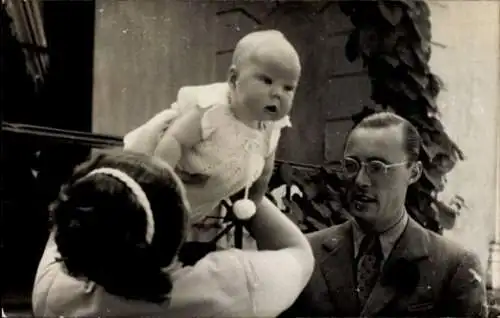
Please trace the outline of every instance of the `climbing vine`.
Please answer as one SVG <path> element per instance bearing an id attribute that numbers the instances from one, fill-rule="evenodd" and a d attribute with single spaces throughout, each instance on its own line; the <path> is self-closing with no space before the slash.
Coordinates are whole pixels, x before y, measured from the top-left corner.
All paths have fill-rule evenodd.
<path id="1" fill-rule="evenodd" d="M 409 188 L 406 201 L 407 210 L 420 224 L 433 231 L 441 234 L 443 229 L 452 227 L 459 208 L 444 203 L 437 198 L 438 193 L 444 189 L 447 173 L 452 170 L 458 160 L 464 160 L 463 153 L 447 134 L 441 121 L 436 99 L 442 87 L 442 83 L 436 75 L 431 72 L 429 65 L 431 53 L 431 33 L 430 10 L 426 2 L 421 0 L 355 0 L 339 2 L 341 10 L 350 20 L 354 27 L 348 36 L 345 48 L 346 57 L 350 62 L 360 59 L 371 81 L 371 99 L 383 109 L 393 111 L 411 122 L 418 129 L 423 141 L 420 158 L 424 167 L 423 175 L 420 180 Z M 313 231 L 329 225 L 343 222 L 347 217 L 342 207 L 342 181 L 334 163 L 332 167 L 306 172 L 290 168 L 287 164 L 278 164 L 275 178 L 281 182 L 294 183 L 303 188 L 303 197 L 285 198 L 290 216 L 306 231 Z M 376 110 L 365 107 L 361 113 L 352 115 L 352 119 L 355 124 Z"/>
<path id="2" fill-rule="evenodd" d="M 420 0 L 380 0 L 376 1 L 356 1 L 340 2 L 341 9 L 350 19 L 354 27 L 345 47 L 346 56 L 351 61 L 361 59 L 371 79 L 372 99 L 375 103 L 400 115 L 416 126 L 423 140 L 420 159 L 425 167 L 422 178 L 408 190 L 406 205 L 409 213 L 423 225 L 438 233 L 442 232 L 444 219 L 456 214 L 452 208 L 437 199 L 437 194 L 444 189 L 447 173 L 454 167 L 456 162 L 464 159 L 463 153 L 447 134 L 439 118 L 439 112 L 436 99 L 442 87 L 442 83 L 436 75 L 431 72 L 429 65 L 431 53 L 431 34 L 430 11 L 427 2 Z"/>

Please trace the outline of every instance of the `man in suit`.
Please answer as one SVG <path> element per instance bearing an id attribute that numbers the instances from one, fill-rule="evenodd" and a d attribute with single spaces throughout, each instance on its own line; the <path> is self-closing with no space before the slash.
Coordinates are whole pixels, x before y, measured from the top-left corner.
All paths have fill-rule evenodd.
<path id="1" fill-rule="evenodd" d="M 445 238 L 422 227 L 407 214 L 404 204 L 408 186 L 417 181 L 422 173 L 422 164 L 418 160 L 421 141 L 417 131 L 408 121 L 394 114 L 385 112 L 369 116 L 356 126 L 347 138 L 344 150 L 343 170 L 349 183 L 346 198 L 352 220 L 308 235 L 316 260 L 315 270 L 308 284 L 293 306 L 281 316 L 286 317 L 327 317 L 413 317 L 487 317 L 485 285 L 482 270 L 477 256 Z"/>

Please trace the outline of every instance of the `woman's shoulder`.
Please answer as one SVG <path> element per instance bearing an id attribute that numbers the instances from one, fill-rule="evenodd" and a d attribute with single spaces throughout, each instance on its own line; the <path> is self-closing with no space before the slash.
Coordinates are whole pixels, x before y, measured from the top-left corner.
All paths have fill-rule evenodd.
<path id="1" fill-rule="evenodd" d="M 101 301 L 103 297 L 101 288 L 94 283 L 85 279 L 74 277 L 67 272 L 62 261 L 54 237 L 55 233 L 52 231 L 49 236 L 41 259 L 39 263 L 32 292 L 32 308 L 35 316 L 67 316 L 80 315 L 91 316 L 98 315 Z"/>
<path id="2" fill-rule="evenodd" d="M 91 298 L 95 287 L 93 283 L 77 278 L 70 276 L 65 270 L 62 262 L 58 259 L 60 256 L 52 233 L 49 238 L 37 271 L 32 293 L 32 305 L 35 316 L 57 315 L 68 314 L 68 312 L 81 311 L 85 309 L 78 304 L 78 308 L 74 307 L 82 297 Z"/>

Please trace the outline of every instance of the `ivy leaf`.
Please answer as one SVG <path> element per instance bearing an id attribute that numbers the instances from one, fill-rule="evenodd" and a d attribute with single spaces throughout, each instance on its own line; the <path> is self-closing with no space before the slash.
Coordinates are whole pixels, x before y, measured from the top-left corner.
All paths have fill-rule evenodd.
<path id="1" fill-rule="evenodd" d="M 387 2 L 379 0 L 378 3 L 378 7 L 382 16 L 390 25 L 395 26 L 400 22 L 403 16 L 403 11 L 401 7 L 393 5 L 392 6 L 390 2 Z"/>
<path id="2" fill-rule="evenodd" d="M 437 115 L 432 115 L 434 116 L 430 116 L 430 119 L 429 117 L 428 121 L 434 128 L 434 132 L 436 131 L 442 133 L 444 133 L 444 127 L 442 123 L 441 123 L 437 117 Z"/>
<path id="3" fill-rule="evenodd" d="M 428 23 L 429 23 L 429 31 L 430 29 L 430 21 L 429 16 L 430 18 L 431 13 L 430 9 L 426 1 L 420 0 L 414 1 L 414 2 L 416 10 L 410 11 L 408 12 L 415 12 L 416 14 L 416 18 L 417 18 Z"/>
<path id="4" fill-rule="evenodd" d="M 309 229 L 313 228 L 312 229 L 312 231 L 310 232 L 315 231 L 321 230 L 327 227 L 329 227 L 328 226 L 321 222 L 308 215 L 307 214 L 304 220 L 304 224 L 308 226 Z"/>
<path id="5" fill-rule="evenodd" d="M 440 91 L 444 86 L 444 85 L 441 79 L 437 76 L 432 74 L 429 74 L 427 75 L 428 79 L 428 86 L 427 88 L 433 98 L 436 98 L 438 95 Z"/>
<path id="6" fill-rule="evenodd" d="M 436 200 L 431 205 L 437 215 L 441 225 L 442 225 L 444 229 L 452 229 L 455 224 L 456 219 L 459 213 L 451 207 L 440 201 Z"/>
<path id="7" fill-rule="evenodd" d="M 318 185 L 311 181 L 309 176 L 307 176 L 307 174 L 302 171 L 295 171 L 296 173 L 294 174 L 293 183 L 295 183 L 300 189 L 303 193 L 304 197 L 310 200 L 314 199 L 318 194 L 319 190 Z"/>
<path id="8" fill-rule="evenodd" d="M 288 185 L 291 185 L 293 181 L 293 168 L 288 164 L 286 163 L 284 163 L 280 165 L 279 170 L 279 174 L 284 183 Z"/>
<path id="9" fill-rule="evenodd" d="M 342 203 L 340 198 L 336 197 L 338 198 L 332 198 L 332 200 L 328 201 L 326 204 L 331 211 L 337 212 L 341 212 L 343 209 Z"/>
<path id="10" fill-rule="evenodd" d="M 304 218 L 304 216 L 303 212 L 296 201 L 294 200 L 290 200 L 284 196 L 283 201 L 283 202 L 286 208 L 286 213 L 285 213 L 288 217 L 293 222 L 298 225 L 302 223 Z"/>
<path id="11" fill-rule="evenodd" d="M 458 214 L 460 214 L 460 211 L 464 208 L 468 208 L 463 197 L 459 195 L 455 195 L 450 201 L 451 202 L 447 205 L 451 208 Z"/>
<path id="12" fill-rule="evenodd" d="M 423 177 L 425 177 L 433 186 L 436 190 L 436 191 L 440 192 L 444 190 L 444 184 L 443 175 L 439 173 L 436 173 L 435 170 L 429 169 L 424 169 L 423 172 Z"/>
<path id="13" fill-rule="evenodd" d="M 416 126 L 420 128 L 420 134 L 428 132 L 433 132 L 437 131 L 435 127 L 432 124 L 425 120 L 425 117 L 421 114 L 427 110 L 425 109 L 421 109 L 422 113 L 408 115 L 407 119 Z M 419 103 L 418 101 L 415 103 Z"/>
<path id="14" fill-rule="evenodd" d="M 420 199 L 423 198 L 432 198 L 434 195 L 433 191 L 434 189 L 432 185 L 424 179 L 420 180 L 426 182 L 417 182 L 409 186 L 408 191 L 409 195 L 407 195 L 407 199 L 411 200 L 413 198 L 415 202 L 426 201 L 427 201 L 427 199 L 423 200 Z M 427 204 L 427 202 L 422 202 L 422 204 Z"/>
<path id="15" fill-rule="evenodd" d="M 421 210 L 418 209 L 413 206 L 406 206 L 406 209 L 410 216 L 421 225 L 426 228 L 429 228 L 429 224 L 431 223 L 431 219 L 422 213 Z"/>
<path id="16" fill-rule="evenodd" d="M 389 55 L 386 55 L 383 57 L 386 62 L 394 68 L 397 68 L 395 67 L 399 66 L 400 62 L 397 58 L 394 57 Z"/>
<path id="17" fill-rule="evenodd" d="M 432 161 L 438 171 L 442 174 L 446 174 L 452 170 L 455 166 L 458 158 L 455 156 L 451 156 L 446 153 L 442 152 L 440 153 L 439 153 L 434 157 Z"/>
<path id="18" fill-rule="evenodd" d="M 423 92 L 422 90 L 421 96 L 423 100 L 426 104 L 430 111 L 434 112 L 438 112 L 438 108 L 435 100 L 430 93 L 424 90 Z"/>
<path id="19" fill-rule="evenodd" d="M 415 39 L 425 46 L 430 42 L 431 38 L 431 26 L 429 21 L 425 20 L 419 19 L 417 15 L 414 11 L 410 11 L 410 17 L 411 17 L 410 21 L 411 21 L 410 25 L 412 26 L 412 30 L 414 31 L 416 36 Z"/>
<path id="20" fill-rule="evenodd" d="M 447 165 L 449 164 L 444 161 L 449 160 L 453 161 L 450 164 L 454 165 L 459 158 L 459 154 L 455 150 L 455 145 L 450 139 L 444 131 L 439 131 L 433 133 L 425 134 L 423 138 L 423 142 L 429 149 L 432 154 L 432 161 L 437 155 L 441 154 L 449 158 L 437 158 Z M 438 162 L 433 163 L 437 165 Z"/>
<path id="21" fill-rule="evenodd" d="M 419 97 L 418 93 L 414 90 L 410 88 L 410 87 L 405 81 L 397 80 L 388 80 L 386 83 L 387 86 L 393 89 L 394 92 L 399 92 L 404 93 L 404 95 L 414 101 L 416 101 Z"/>
<path id="22" fill-rule="evenodd" d="M 359 32 L 359 37 L 361 52 L 367 57 L 369 57 L 373 54 L 371 53 L 377 51 L 378 44 L 379 40 L 379 35 L 376 30 L 372 29 L 361 29 Z"/>
<path id="23" fill-rule="evenodd" d="M 428 164 L 432 169 L 436 169 L 440 174 L 445 174 L 452 170 L 456 163 L 459 158 L 452 152 L 451 152 L 440 144 L 433 142 L 428 142 L 429 138 L 427 134 L 423 134 L 422 141 L 422 148 L 428 156 Z"/>
<path id="24" fill-rule="evenodd" d="M 420 90 L 425 90 L 429 83 L 428 81 L 428 77 L 424 74 L 420 73 L 410 70 L 407 74 L 419 87 Z"/>
<path id="25" fill-rule="evenodd" d="M 417 8 L 415 2 L 415 0 L 399 0 L 399 4 L 400 3 L 406 6 L 408 12 L 409 11 L 416 10 Z"/>
<path id="26" fill-rule="evenodd" d="M 428 190 L 426 191 L 422 191 L 426 188 L 423 187 L 421 188 L 414 188 L 417 192 L 418 197 L 416 197 L 417 201 L 415 205 L 417 207 L 422 211 L 426 209 L 432 201 L 433 199 L 432 195 Z"/>
<path id="27" fill-rule="evenodd" d="M 465 160 L 465 156 L 463 152 L 460 149 L 456 143 L 451 140 L 450 141 L 450 142 L 453 146 L 453 150 L 456 155 L 457 153 L 458 158 L 461 160 Z"/>
<path id="28" fill-rule="evenodd" d="M 333 200 L 329 202 L 328 203 L 329 207 L 332 211 L 330 218 L 334 224 L 340 224 L 350 219 L 352 219 L 352 217 L 342 206 L 340 201 Z"/>
<path id="29" fill-rule="evenodd" d="M 311 200 L 311 205 L 316 212 L 318 212 L 318 214 L 313 213 L 309 214 L 310 216 L 314 217 L 318 220 L 324 220 L 322 221 L 330 220 L 331 218 L 331 211 L 326 205 L 312 201 Z"/>
<path id="30" fill-rule="evenodd" d="M 443 230 L 443 228 L 441 224 L 439 219 L 439 215 L 438 211 L 434 210 L 430 204 L 425 208 L 427 209 L 422 210 L 422 214 L 426 216 L 427 218 L 426 222 L 427 226 L 427 228 L 437 233 L 442 234 Z"/>
<path id="31" fill-rule="evenodd" d="M 415 57 L 413 53 L 413 49 L 408 47 L 408 46 L 403 43 L 398 43 L 400 44 L 396 46 L 396 51 L 400 60 L 404 63 L 411 68 L 417 68 L 418 66 L 418 62 L 420 62 L 415 59 Z"/>
<path id="32" fill-rule="evenodd" d="M 420 45 L 413 45 L 412 48 L 412 54 L 415 56 L 416 64 L 419 68 L 419 71 L 425 72 L 427 73 L 428 66 L 427 65 L 428 62 L 430 57 L 430 54 L 426 55 L 424 51 Z"/>

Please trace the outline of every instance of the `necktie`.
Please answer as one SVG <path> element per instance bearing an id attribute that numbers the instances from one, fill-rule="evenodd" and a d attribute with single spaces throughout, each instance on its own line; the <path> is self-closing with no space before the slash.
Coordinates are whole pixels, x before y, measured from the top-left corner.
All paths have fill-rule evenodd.
<path id="1" fill-rule="evenodd" d="M 383 255 L 382 254 L 380 242 L 378 236 L 370 235 L 372 236 L 365 236 L 361 244 L 359 252 L 357 277 L 358 289 L 357 287 L 359 301 L 362 309 L 364 307 L 378 278 Z"/>

